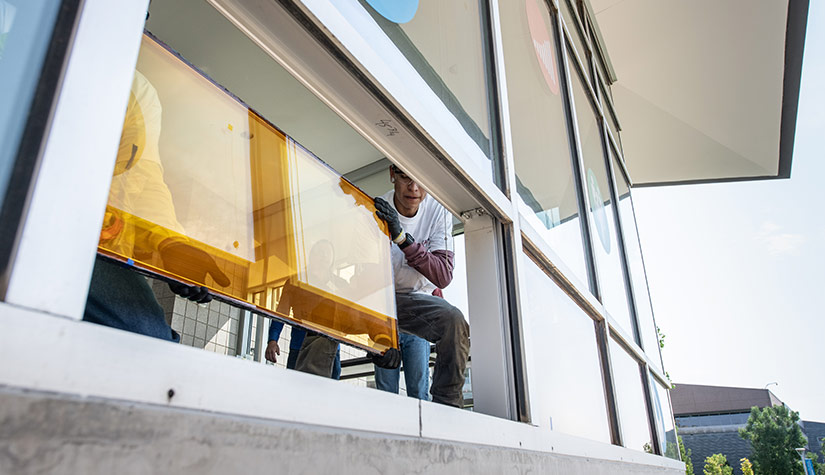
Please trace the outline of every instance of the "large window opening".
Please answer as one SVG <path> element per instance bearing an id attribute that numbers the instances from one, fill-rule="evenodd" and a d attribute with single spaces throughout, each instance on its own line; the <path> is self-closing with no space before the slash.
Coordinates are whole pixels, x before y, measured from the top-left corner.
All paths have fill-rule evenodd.
<path id="1" fill-rule="evenodd" d="M 507 74 L 507 85 L 518 196 L 516 197 L 525 216 L 582 283 L 589 283 L 577 187 L 574 172 L 568 121 L 565 111 L 565 90 L 557 37 L 556 20 L 541 0 L 526 0 L 526 2 L 500 4 L 501 24 Z"/>
<path id="2" fill-rule="evenodd" d="M 192 0 L 152 5 L 142 44 L 114 172 L 85 319 L 175 341 L 225 354 L 319 374 L 367 386 L 369 377 L 381 389 L 392 390 L 399 372 L 386 373 L 394 350 L 408 374 L 421 367 L 417 392 L 406 386 L 406 394 L 460 407 L 468 378 L 455 375 L 464 373 L 469 347 L 465 289 L 461 312 L 441 292 L 451 282 L 457 260 L 453 240 L 454 217 L 403 170 L 395 166 L 343 120 L 207 3 Z M 370 355 L 377 361 L 372 373 L 352 377 L 351 362 Z M 121 294 L 131 307 L 150 308 L 156 322 L 146 322 L 145 312 L 124 312 Z M 432 350 L 447 362 L 429 369 Z M 372 201 L 382 195 L 387 209 Z M 207 290 L 216 300 L 203 304 Z M 171 324 L 172 336 L 158 334 Z"/>

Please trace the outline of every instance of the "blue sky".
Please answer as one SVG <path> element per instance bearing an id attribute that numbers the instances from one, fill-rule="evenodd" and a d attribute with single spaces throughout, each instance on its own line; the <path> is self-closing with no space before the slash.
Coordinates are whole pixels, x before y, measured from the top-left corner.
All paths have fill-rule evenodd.
<path id="1" fill-rule="evenodd" d="M 825 422 L 825 283 L 825 217 L 820 203 L 825 175 L 825 35 L 825 6 L 820 2 L 811 2 L 809 14 L 791 179 L 755 182 L 634 189 L 637 217 L 657 323 L 667 337 L 662 357 L 673 382 L 762 388 L 771 382 L 770 390 L 805 419 Z"/>

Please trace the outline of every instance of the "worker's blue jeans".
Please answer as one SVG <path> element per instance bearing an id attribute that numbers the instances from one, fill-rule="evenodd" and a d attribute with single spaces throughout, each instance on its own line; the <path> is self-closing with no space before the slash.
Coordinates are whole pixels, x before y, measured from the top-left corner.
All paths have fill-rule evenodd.
<path id="1" fill-rule="evenodd" d="M 145 277 L 133 271 L 98 256 L 95 262 L 83 320 L 131 332 L 175 342 L 180 342 L 180 335 L 174 331 L 166 320 L 165 315 Z"/>
<path id="2" fill-rule="evenodd" d="M 405 379 L 407 396 L 423 400 L 429 400 L 429 371 L 430 343 L 422 338 L 403 332 L 399 332 L 399 345 L 401 353 L 403 370 Z M 387 369 L 375 366 L 375 382 L 378 389 L 398 394 L 401 368 Z"/>

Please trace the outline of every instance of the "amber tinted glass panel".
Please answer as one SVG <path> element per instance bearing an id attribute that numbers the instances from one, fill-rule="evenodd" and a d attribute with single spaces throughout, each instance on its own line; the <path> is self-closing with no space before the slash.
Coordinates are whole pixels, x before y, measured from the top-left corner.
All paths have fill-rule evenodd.
<path id="1" fill-rule="evenodd" d="M 261 312 L 290 320 L 368 349 L 381 350 L 397 345 L 393 281 L 390 260 L 390 246 L 384 223 L 375 218 L 372 200 L 275 127 L 149 37 L 144 37 L 132 88 L 99 245 L 100 253 L 168 278 L 207 287 L 228 301 L 257 307 Z"/>
<path id="2" fill-rule="evenodd" d="M 588 282 L 576 185 L 573 172 L 566 115 L 564 109 L 564 90 L 555 23 L 543 0 L 527 0 L 515 2 L 500 2 L 500 15 L 503 40 L 517 188 L 528 219 L 577 277 L 583 282 Z"/>

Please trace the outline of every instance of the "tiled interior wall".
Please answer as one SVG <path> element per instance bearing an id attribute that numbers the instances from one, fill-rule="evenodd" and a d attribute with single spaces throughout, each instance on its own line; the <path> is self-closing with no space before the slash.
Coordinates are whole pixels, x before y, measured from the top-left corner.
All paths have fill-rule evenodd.
<path id="1" fill-rule="evenodd" d="M 168 321 L 174 330 L 181 334 L 181 343 L 230 356 L 241 356 L 238 335 L 241 330 L 241 310 L 225 303 L 214 301 L 207 304 L 198 304 L 177 296 L 170 291 L 167 284 L 158 280 L 150 280 L 153 290 L 166 315 Z M 281 354 L 274 365 L 285 369 L 289 351 L 291 331 L 287 324 L 281 333 L 278 341 Z M 264 325 L 261 358 L 268 342 L 269 319 L 253 317 L 251 322 L 252 328 L 252 340 L 249 348 L 254 348 L 256 343 L 255 339 L 258 322 L 262 321 Z M 362 350 L 341 344 L 341 360 L 363 357 L 366 353 Z M 348 383 L 360 386 L 367 386 L 367 378 L 358 378 L 345 381 Z M 248 358 L 252 359 L 251 352 Z"/>

